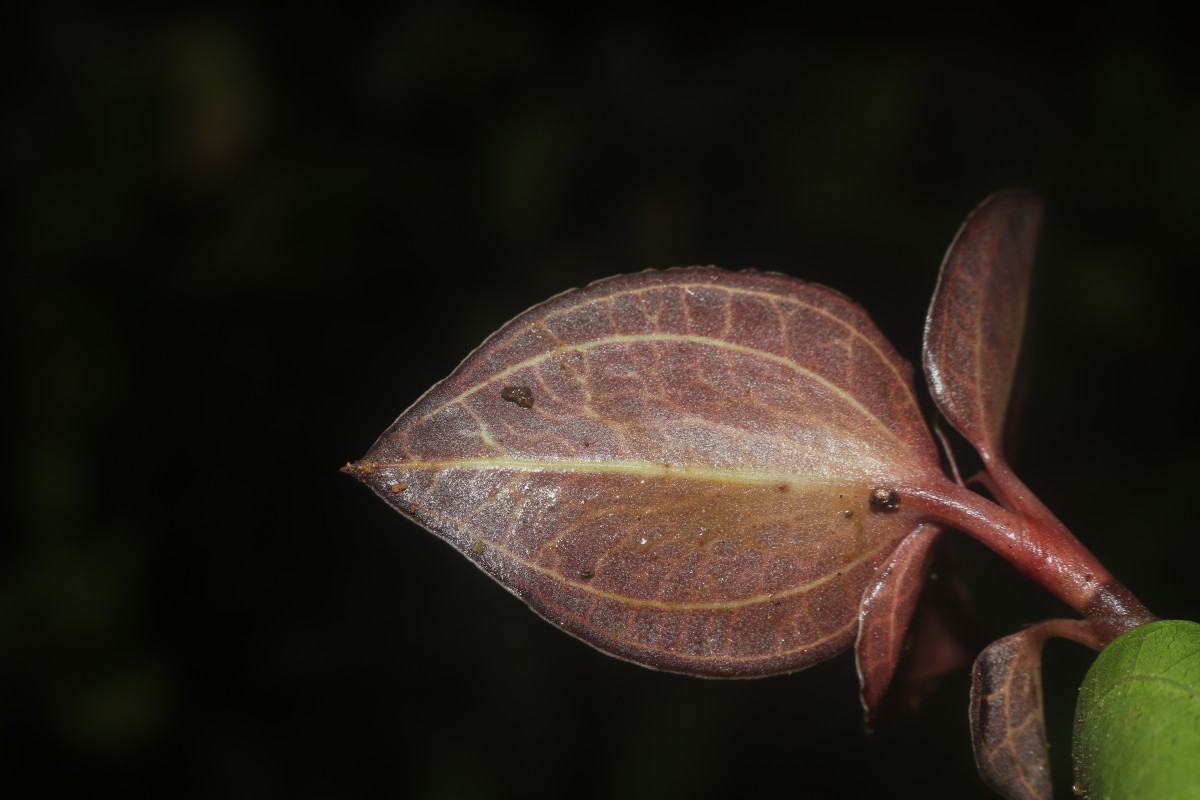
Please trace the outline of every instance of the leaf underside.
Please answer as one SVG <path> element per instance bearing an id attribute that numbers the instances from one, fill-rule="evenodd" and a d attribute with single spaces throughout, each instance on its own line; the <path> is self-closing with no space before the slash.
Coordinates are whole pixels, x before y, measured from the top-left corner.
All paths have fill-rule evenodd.
<path id="1" fill-rule="evenodd" d="M 878 571 L 866 588 L 859 608 L 860 624 L 855 647 L 855 653 L 860 683 L 860 698 L 869 728 L 886 695 L 901 658 L 913 614 L 923 590 L 933 557 L 933 548 L 939 538 L 940 527 L 930 523 L 921 524 L 895 548 L 888 560 Z"/>
<path id="2" fill-rule="evenodd" d="M 1008 800 L 1048 800 L 1053 796 L 1043 712 L 1041 654 L 1045 638 L 1035 627 L 993 642 L 977 658 L 973 671 L 971 701 L 971 723 L 975 756 L 980 775 L 988 785 Z"/>
<path id="3" fill-rule="evenodd" d="M 1008 800 L 1049 800 L 1053 797 L 1048 748 L 1045 731 L 1041 657 L 1044 644 L 1051 637 L 1067 638 L 1097 648 L 1099 644 L 1088 620 L 1053 619 L 1041 622 L 992 643 L 980 653 L 973 667 L 970 714 L 974 754 L 981 779 Z"/>
<path id="4" fill-rule="evenodd" d="M 860 605 L 860 626 L 854 650 L 860 681 L 860 696 L 868 729 L 883 714 L 895 708 L 915 708 L 944 675 L 969 665 L 978 651 L 969 620 L 965 587 L 945 549 L 949 543 L 940 525 L 925 522 L 901 542 L 868 585 Z"/>
<path id="5" fill-rule="evenodd" d="M 937 456 L 914 397 L 909 369 L 856 304 L 832 290 L 776 274 L 694 267 L 614 277 L 559 295 L 513 319 L 400 417 L 361 460 L 347 468 L 394 507 L 448 542 L 548 620 L 605 652 L 656 668 L 707 676 L 750 677 L 801 669 L 844 650 L 856 636 L 858 600 L 875 571 L 919 520 L 903 503 L 904 488 L 939 476 Z"/>
<path id="6" fill-rule="evenodd" d="M 941 413 L 981 454 L 986 462 L 1002 458 L 1001 444 L 1021 350 L 1035 250 L 1041 224 L 1043 204 L 1039 198 L 1020 191 L 1010 190 L 996 193 L 982 202 L 964 223 L 946 254 L 926 321 L 923 358 L 930 391 Z"/>

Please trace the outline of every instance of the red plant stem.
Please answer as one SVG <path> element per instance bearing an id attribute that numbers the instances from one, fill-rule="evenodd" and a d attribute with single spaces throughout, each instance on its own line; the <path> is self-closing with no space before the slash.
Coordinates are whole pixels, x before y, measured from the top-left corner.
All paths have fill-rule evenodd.
<path id="1" fill-rule="evenodd" d="M 1009 467 L 1003 458 L 996 458 L 989 449 L 981 448 L 980 452 L 988 475 L 992 481 L 992 488 L 1001 504 L 1022 514 L 1036 519 L 1060 530 L 1063 534 L 1074 538 L 1066 527 L 1018 477 Z"/>
<path id="2" fill-rule="evenodd" d="M 1020 512 L 1008 510 L 965 488 L 946 480 L 935 486 L 912 487 L 901 493 L 902 502 L 925 512 L 930 518 L 969 534 L 1013 564 L 1020 572 L 1036 582 L 1095 624 L 1107 641 L 1128 630 L 1156 619 L 1135 596 L 1114 577 L 1084 545 L 1041 505 L 1010 472 L 1011 480 L 1001 487 L 1006 501 L 1010 500 Z M 1023 497 L 1013 497 L 1019 493 L 1018 486 L 1026 492 Z"/>

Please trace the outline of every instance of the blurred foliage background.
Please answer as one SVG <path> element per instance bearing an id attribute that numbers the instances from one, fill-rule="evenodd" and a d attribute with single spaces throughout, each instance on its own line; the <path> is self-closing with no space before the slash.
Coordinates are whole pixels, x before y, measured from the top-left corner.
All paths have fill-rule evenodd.
<path id="1" fill-rule="evenodd" d="M 1197 426 L 1193 424 L 1200 157 L 1200 99 L 1194 42 L 1170 20 L 1141 17 L 1061 23 L 993 8 L 953 19 L 837 20 L 775 14 L 707 20 L 600 10 L 546 15 L 470 2 L 426 2 L 352 12 L 321 4 L 277 10 L 251 4 L 133 16 L 75 3 L 40 5 L 7 28 L 3 163 L 12 203 L 3 272 L 8 464 L 0 552 L 0 764 L 12 784 L 27 776 L 46 794 L 110 787 L 176 797 L 755 797 L 780 788 L 795 797 L 879 797 L 904 787 L 930 797 L 981 796 L 967 741 L 965 674 L 949 679 L 925 705 L 867 737 L 861 727 L 853 665 L 846 656 L 801 675 L 750 682 L 709 682 L 650 672 L 597 654 L 545 624 L 442 544 L 395 515 L 338 470 L 494 328 L 539 299 L 608 274 L 691 263 L 779 270 L 834 286 L 859 299 L 903 352 L 917 358 L 923 314 L 941 256 L 967 210 L 994 189 L 1019 184 L 1044 194 L 1049 206 L 1035 289 L 1031 392 L 1017 468 L 1045 500 L 1157 614 L 1195 618 Z M 959 549 L 985 642 L 1064 609 L 965 537 Z M 1047 681 L 1059 784 L 1069 788 L 1069 718 L 1088 653 L 1052 644 Z"/>

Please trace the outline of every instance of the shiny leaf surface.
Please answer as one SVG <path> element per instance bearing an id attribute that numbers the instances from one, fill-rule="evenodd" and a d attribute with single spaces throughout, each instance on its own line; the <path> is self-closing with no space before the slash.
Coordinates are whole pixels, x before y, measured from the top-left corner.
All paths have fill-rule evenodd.
<path id="1" fill-rule="evenodd" d="M 860 682 L 860 697 L 869 729 L 884 710 L 895 708 L 915 708 L 944 675 L 970 665 L 978 650 L 970 621 L 966 590 L 946 551 L 949 544 L 940 526 L 926 522 L 904 539 L 868 586 L 860 606 L 860 628 L 854 649 Z"/>
<path id="2" fill-rule="evenodd" d="M 868 585 L 860 605 L 860 625 L 855 646 L 856 661 L 860 683 L 860 697 L 869 727 L 879 709 L 895 674 L 908 634 L 910 621 L 925 584 L 939 532 L 938 526 L 926 523 L 919 526 L 895 548 L 887 563 L 879 570 Z"/>
<path id="3" fill-rule="evenodd" d="M 932 395 L 944 417 L 988 460 L 1001 457 L 1002 437 L 1020 352 L 1027 310 L 1030 281 L 1043 206 L 1040 199 L 1015 190 L 994 194 L 980 204 L 962 225 L 944 260 L 926 322 L 923 363 Z"/>
<path id="4" fill-rule="evenodd" d="M 512 320 L 398 419 L 360 462 L 346 467 L 397 509 L 439 535 L 547 619 L 606 652 L 657 668 L 710 676 L 756 676 L 803 668 L 847 648 L 856 635 L 858 602 L 875 571 L 918 522 L 918 513 L 904 506 L 904 487 L 942 480 L 935 450 L 914 398 L 910 370 L 856 304 L 832 290 L 776 274 L 689 268 L 620 276 L 561 294 Z"/>

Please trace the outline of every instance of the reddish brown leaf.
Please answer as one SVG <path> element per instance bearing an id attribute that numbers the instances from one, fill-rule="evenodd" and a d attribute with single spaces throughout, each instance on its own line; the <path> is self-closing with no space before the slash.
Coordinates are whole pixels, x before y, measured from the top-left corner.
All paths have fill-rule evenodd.
<path id="1" fill-rule="evenodd" d="M 979 651 L 974 621 L 970 612 L 965 584 L 949 556 L 949 549 L 953 542 L 941 535 L 934 547 L 933 563 L 911 622 L 909 636 L 911 642 L 897 668 L 888 697 L 899 706 L 913 710 L 946 674 L 969 667 Z"/>
<path id="2" fill-rule="evenodd" d="M 1011 471 L 1000 448 L 1022 338 L 1033 257 L 1042 214 L 1041 200 L 1021 192 L 1005 191 L 988 198 L 968 217 L 947 253 L 926 323 L 923 360 L 931 391 L 941 412 L 978 451 L 988 472 L 981 481 L 1006 509 L 1016 512 L 1021 519 L 1004 523 L 1003 516 L 987 512 L 999 526 L 972 529 L 973 518 L 950 519 L 948 504 L 932 515 L 969 532 L 1010 560 L 1013 565 L 1086 616 L 1106 618 L 1111 637 L 1154 618 Z M 997 538 L 992 537 L 1004 527 L 1011 529 Z"/>
<path id="3" fill-rule="evenodd" d="M 755 676 L 800 669 L 847 648 L 856 634 L 858 601 L 877 568 L 917 522 L 918 513 L 904 504 L 905 486 L 945 480 L 912 391 L 911 372 L 856 304 L 834 291 L 776 274 L 691 268 L 614 277 L 558 296 L 515 318 L 400 417 L 361 461 L 347 468 L 397 509 L 442 537 L 550 621 L 606 652 L 654 667 L 711 676 Z"/>
<path id="4" fill-rule="evenodd" d="M 987 460 L 1002 458 L 1001 441 L 1021 348 L 1035 248 L 1041 224 L 1043 204 L 1039 198 L 1021 192 L 1007 191 L 991 195 L 969 215 L 946 254 L 925 324 L 924 365 L 931 393 L 943 415 Z"/>
<path id="5" fill-rule="evenodd" d="M 940 527 L 929 523 L 921 525 L 898 545 L 887 562 L 869 582 L 860 605 L 860 624 L 855 646 L 855 654 L 860 684 L 860 697 L 869 727 L 872 723 L 890 686 L 904 647 L 912 615 L 924 587 Z"/>
<path id="6" fill-rule="evenodd" d="M 1010 800 L 1049 800 L 1053 796 L 1044 723 L 1041 669 L 1041 652 L 1046 636 L 1037 626 L 991 643 L 977 658 L 973 672 L 970 715 L 975 756 L 980 775 L 988 785 Z"/>
<path id="7" fill-rule="evenodd" d="M 891 706 L 915 707 L 943 675 L 969 665 L 978 648 L 967 629 L 966 592 L 945 551 L 947 543 L 941 526 L 926 522 L 904 539 L 868 585 L 860 606 L 860 625 L 854 651 L 860 680 L 860 697 L 869 729 L 881 712 L 886 695 Z"/>
<path id="8" fill-rule="evenodd" d="M 1046 621 L 994 642 L 982 651 L 974 665 L 971 693 L 970 718 L 976 763 L 982 779 L 1002 796 L 1014 800 L 1048 800 L 1053 797 L 1043 711 L 1041 653 L 1045 641 L 1052 637 L 1068 638 L 1099 649 L 1099 640 L 1088 621 L 1057 619 Z"/>

